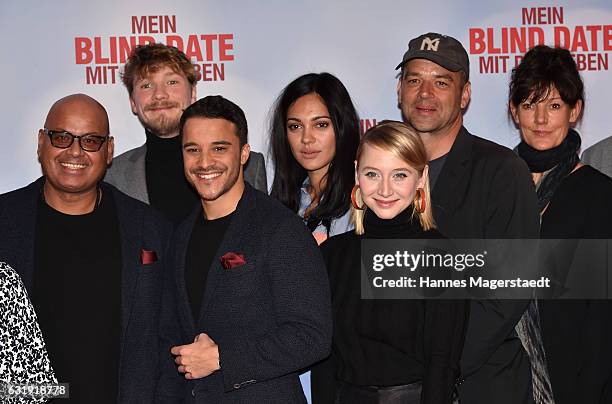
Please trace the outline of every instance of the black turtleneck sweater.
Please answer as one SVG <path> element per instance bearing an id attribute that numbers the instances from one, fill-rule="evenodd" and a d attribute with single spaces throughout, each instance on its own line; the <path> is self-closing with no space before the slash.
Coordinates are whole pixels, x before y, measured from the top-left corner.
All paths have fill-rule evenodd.
<path id="1" fill-rule="evenodd" d="M 437 300 L 361 300 L 360 275 L 360 242 L 362 238 L 396 239 L 429 239 L 443 237 L 435 230 L 423 231 L 417 218 L 412 218 L 412 205 L 391 220 L 380 219 L 371 211 L 366 211 L 364 221 L 365 235 L 359 236 L 352 231 L 329 238 L 321 247 L 328 271 L 331 289 L 334 326 L 332 353 L 330 359 L 313 369 L 312 384 L 313 400 L 318 403 L 333 403 L 337 379 L 356 386 L 390 386 L 410 384 L 419 381 L 423 383 L 422 403 L 450 403 L 458 372 L 467 312 L 467 303 L 463 301 Z"/>
<path id="2" fill-rule="evenodd" d="M 192 211 L 199 200 L 199 196 L 187 181 L 184 174 L 181 141 L 181 136 L 170 138 L 161 138 L 146 130 L 146 141 L 147 151 L 145 160 L 146 182 L 150 205 L 156 208 L 168 219 L 175 223 L 182 221 Z"/>

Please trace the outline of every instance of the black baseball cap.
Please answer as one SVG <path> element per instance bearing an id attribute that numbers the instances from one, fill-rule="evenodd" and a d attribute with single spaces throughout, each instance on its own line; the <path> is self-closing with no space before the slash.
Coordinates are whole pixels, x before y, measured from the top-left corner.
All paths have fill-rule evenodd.
<path id="1" fill-rule="evenodd" d="M 404 64 L 413 59 L 427 59 L 451 71 L 455 72 L 462 71 L 466 74 L 466 78 L 469 79 L 469 57 L 463 45 L 455 38 L 437 33 L 427 33 L 413 39 L 409 42 L 409 46 L 403 57 L 402 61 L 395 69 L 400 69 Z"/>

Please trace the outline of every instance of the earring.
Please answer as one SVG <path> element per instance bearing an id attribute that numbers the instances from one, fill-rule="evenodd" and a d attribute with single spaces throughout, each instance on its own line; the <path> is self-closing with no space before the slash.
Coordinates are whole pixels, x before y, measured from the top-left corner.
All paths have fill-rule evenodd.
<path id="1" fill-rule="evenodd" d="M 358 185 L 355 185 L 352 190 L 351 195 L 351 201 L 353 208 L 355 208 L 357 210 L 365 210 L 365 208 L 363 205 L 360 207 L 357 202 L 357 193 L 359 190 L 360 189 Z M 360 195 L 360 199 L 362 199 L 361 197 Z"/>
<path id="2" fill-rule="evenodd" d="M 421 188 L 417 188 L 414 201 L 415 210 L 420 213 L 424 213 L 426 209 L 426 202 L 424 190 Z"/>

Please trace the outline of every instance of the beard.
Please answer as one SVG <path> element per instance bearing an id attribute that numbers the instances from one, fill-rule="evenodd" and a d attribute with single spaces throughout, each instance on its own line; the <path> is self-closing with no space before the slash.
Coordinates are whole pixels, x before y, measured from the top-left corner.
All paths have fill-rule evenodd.
<path id="1" fill-rule="evenodd" d="M 155 120 L 145 121 L 140 119 L 141 124 L 149 131 L 159 137 L 165 138 L 166 137 L 172 137 L 177 136 L 179 131 L 180 125 L 180 119 L 169 119 L 163 116 Z"/>
<path id="2" fill-rule="evenodd" d="M 149 119 L 145 117 L 138 116 L 140 122 L 147 130 L 159 137 L 165 138 L 170 137 L 174 137 L 178 135 L 180 126 L 180 118 L 183 111 L 181 108 L 179 115 L 167 115 L 162 113 L 155 117 Z M 160 104 L 150 104 L 145 110 L 145 114 L 151 110 L 160 106 Z M 164 104 L 164 106 L 178 108 L 179 104 Z"/>

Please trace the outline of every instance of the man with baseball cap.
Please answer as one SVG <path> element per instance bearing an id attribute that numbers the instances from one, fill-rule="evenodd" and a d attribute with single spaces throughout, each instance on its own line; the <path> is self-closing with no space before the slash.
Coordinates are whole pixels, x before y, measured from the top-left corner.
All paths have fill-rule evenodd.
<path id="1" fill-rule="evenodd" d="M 436 33 L 428 33 L 411 40 L 401 62 L 396 68 L 401 70 L 397 87 L 398 103 L 404 122 L 418 133 L 423 141 L 428 155 L 433 213 L 440 232 L 450 238 L 496 239 L 511 238 L 539 238 L 539 219 L 534 186 L 525 163 L 509 149 L 469 133 L 463 125 L 463 114 L 469 103 L 471 95 L 471 84 L 469 80 L 469 58 L 462 44 L 454 38 Z M 515 404 L 532 402 L 530 368 L 529 359 L 514 329 L 526 309 L 528 302 L 503 300 L 472 300 L 469 324 L 466 331 L 458 387 L 461 404 L 488 403 Z"/>

